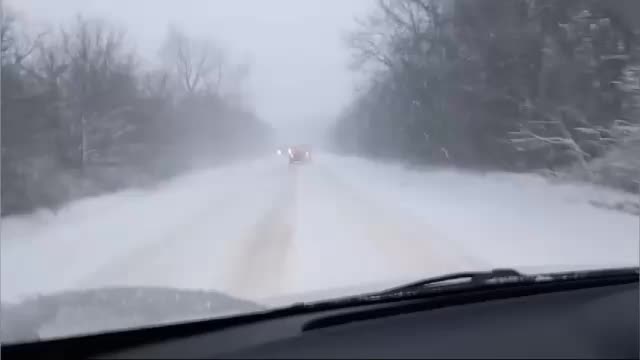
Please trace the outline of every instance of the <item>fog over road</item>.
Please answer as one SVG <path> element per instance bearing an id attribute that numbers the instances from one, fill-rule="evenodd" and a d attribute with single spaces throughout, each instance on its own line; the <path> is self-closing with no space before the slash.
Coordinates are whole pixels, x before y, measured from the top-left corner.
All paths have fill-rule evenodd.
<path id="1" fill-rule="evenodd" d="M 193 173 L 146 191 L 127 191 L 79 201 L 55 215 L 42 213 L 3 219 L 1 249 L 2 300 L 13 301 L 25 296 L 68 289 L 93 288 L 116 285 L 173 287 L 217 290 L 235 296 L 259 301 L 283 296 L 378 283 L 389 283 L 463 270 L 554 265 L 609 266 L 638 263 L 638 218 L 624 213 L 599 209 L 587 204 L 591 200 L 623 200 L 624 194 L 583 186 L 549 184 L 539 178 L 528 175 L 491 174 L 479 175 L 446 170 L 411 170 L 395 165 L 384 165 L 361 159 L 318 154 L 312 163 L 290 167 L 285 159 L 273 156 L 241 164 Z"/>

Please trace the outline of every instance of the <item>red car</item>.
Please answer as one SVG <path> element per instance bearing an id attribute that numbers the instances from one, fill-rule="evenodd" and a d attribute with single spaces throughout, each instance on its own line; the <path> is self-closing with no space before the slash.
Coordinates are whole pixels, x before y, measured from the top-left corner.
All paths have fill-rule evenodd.
<path id="1" fill-rule="evenodd" d="M 311 156 L 310 151 L 307 147 L 301 146 L 293 146 L 288 148 L 289 164 L 297 163 L 301 163 L 306 162 L 311 160 Z"/>

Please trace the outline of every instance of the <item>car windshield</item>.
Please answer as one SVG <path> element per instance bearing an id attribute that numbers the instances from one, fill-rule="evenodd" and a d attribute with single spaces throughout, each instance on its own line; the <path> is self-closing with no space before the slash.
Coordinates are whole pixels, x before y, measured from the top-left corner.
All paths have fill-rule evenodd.
<path id="1" fill-rule="evenodd" d="M 180 1 L 176 0 L 6 0 L 2 2 L 1 47 L 1 293 L 4 343 L 106 331 L 260 311 L 303 301 L 318 301 L 379 290 L 419 279 L 458 272 L 510 268 L 531 273 L 639 265 L 640 242 L 640 0 L 345 0 Z"/>

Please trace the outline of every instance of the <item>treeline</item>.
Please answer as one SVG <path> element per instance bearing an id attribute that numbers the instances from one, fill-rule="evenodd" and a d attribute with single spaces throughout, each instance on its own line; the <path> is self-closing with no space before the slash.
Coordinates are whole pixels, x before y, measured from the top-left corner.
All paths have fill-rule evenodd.
<path id="1" fill-rule="evenodd" d="M 640 174 L 640 20 L 640 0 L 380 0 L 368 18 L 358 21 L 357 29 L 349 35 L 349 45 L 353 52 L 353 68 L 365 75 L 367 82 L 358 92 L 355 99 L 341 115 L 334 130 L 334 140 L 339 149 L 346 152 L 433 164 L 518 171 L 570 169 L 586 179 L 636 191 Z"/>
<path id="2" fill-rule="evenodd" d="M 188 36 L 176 28 L 170 28 L 152 67 L 128 45 L 124 30 L 100 19 L 78 16 L 70 25 L 36 33 L 16 16 L 5 9 L 1 29 L 1 65 L 2 215 L 28 212 L 41 207 L 55 209 L 72 199 L 133 186 L 145 186 L 198 166 L 206 166 L 255 153 L 267 140 L 271 130 L 244 104 L 242 89 L 249 72 L 249 65 L 230 62 L 230 56 L 213 41 Z"/>

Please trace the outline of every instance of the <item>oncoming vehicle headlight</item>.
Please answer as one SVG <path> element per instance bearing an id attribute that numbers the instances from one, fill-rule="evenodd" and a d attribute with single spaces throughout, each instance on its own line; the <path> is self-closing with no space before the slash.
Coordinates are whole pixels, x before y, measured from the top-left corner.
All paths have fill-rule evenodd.
<path id="1" fill-rule="evenodd" d="M 291 148 L 288 148 L 288 154 L 291 156 L 293 156 L 293 152 Z"/>
<path id="2" fill-rule="evenodd" d="M 276 152 L 277 155 L 282 155 L 282 150 L 278 149 Z"/>

